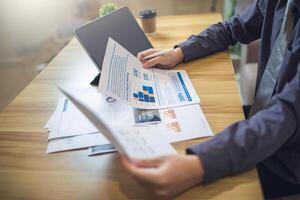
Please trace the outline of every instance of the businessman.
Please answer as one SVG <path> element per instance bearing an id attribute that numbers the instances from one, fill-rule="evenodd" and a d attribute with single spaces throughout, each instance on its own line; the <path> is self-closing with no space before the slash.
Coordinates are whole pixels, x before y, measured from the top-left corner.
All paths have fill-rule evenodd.
<path id="1" fill-rule="evenodd" d="M 121 156 L 121 161 L 130 174 L 150 190 L 159 196 L 169 198 L 198 184 L 208 184 L 224 177 L 241 173 L 257 166 L 261 177 L 265 198 L 275 198 L 300 193 L 300 59 L 300 0 L 259 0 L 241 14 L 232 18 L 227 21 L 213 25 L 197 35 L 193 35 L 183 42 L 175 46 L 173 50 L 149 60 L 143 58 L 160 50 L 150 49 L 140 53 L 138 57 L 143 63 L 145 68 L 159 66 L 166 69 L 171 68 L 182 62 L 186 62 L 203 57 L 216 52 L 226 50 L 229 45 L 233 45 L 239 42 L 247 44 L 257 39 L 261 39 L 255 99 L 247 119 L 234 123 L 205 143 L 192 146 L 186 150 L 187 155 L 166 156 L 151 160 L 145 160 L 129 162 L 126 157 Z M 156 170 L 144 170 L 149 167 L 156 167 Z"/>

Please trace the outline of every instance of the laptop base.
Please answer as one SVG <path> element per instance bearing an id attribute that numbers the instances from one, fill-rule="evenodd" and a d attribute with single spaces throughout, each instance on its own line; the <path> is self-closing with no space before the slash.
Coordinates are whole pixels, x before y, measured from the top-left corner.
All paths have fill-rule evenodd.
<path id="1" fill-rule="evenodd" d="M 90 83 L 90 85 L 94 86 L 98 86 L 99 85 L 100 77 L 101 73 L 99 73 Z"/>

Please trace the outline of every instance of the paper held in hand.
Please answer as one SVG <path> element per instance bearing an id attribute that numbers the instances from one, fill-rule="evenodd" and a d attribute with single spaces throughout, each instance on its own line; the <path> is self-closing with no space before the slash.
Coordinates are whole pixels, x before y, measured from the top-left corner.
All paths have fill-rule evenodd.
<path id="1" fill-rule="evenodd" d="M 171 70 L 149 69 L 144 69 L 141 62 L 133 55 L 111 38 L 109 38 L 107 45 L 101 73 L 101 77 L 99 85 L 99 91 L 106 95 L 114 98 L 137 108 L 148 109 L 157 109 L 174 107 L 201 103 L 187 74 L 184 70 Z"/>
<path id="2" fill-rule="evenodd" d="M 61 88 L 59 88 L 64 95 L 87 117 L 90 121 L 112 144 L 118 151 L 128 156 L 131 160 L 138 159 L 148 159 L 164 155 L 176 154 L 175 150 L 164 137 L 156 137 L 155 133 L 149 132 L 147 127 L 139 127 L 133 126 L 123 127 L 119 127 L 108 125 L 98 112 L 94 111 L 90 105 L 88 99 L 80 99 L 80 96 L 72 94 L 69 92 Z"/>

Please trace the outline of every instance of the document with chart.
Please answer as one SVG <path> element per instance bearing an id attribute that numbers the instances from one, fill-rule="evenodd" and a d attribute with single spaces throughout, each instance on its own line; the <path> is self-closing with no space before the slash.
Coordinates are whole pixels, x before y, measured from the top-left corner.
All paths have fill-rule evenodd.
<path id="1" fill-rule="evenodd" d="M 107 122 L 102 116 L 101 111 L 96 109 L 95 105 L 91 104 L 90 103 L 89 99 L 83 98 L 77 93 L 72 95 L 69 91 L 59 88 L 62 93 L 84 114 L 87 118 L 112 144 L 119 152 L 125 154 L 131 159 L 148 159 L 160 156 L 167 155 L 176 154 L 176 150 L 172 147 L 164 136 L 156 137 L 154 133 L 162 131 L 156 128 L 158 127 L 139 127 L 127 125 L 125 126 L 113 126 L 107 123 Z"/>
<path id="2" fill-rule="evenodd" d="M 103 63 L 99 87 L 99 91 L 109 96 L 122 101 L 134 107 L 145 109 L 156 109 L 173 107 L 200 103 L 200 99 L 197 95 L 187 74 L 184 70 L 170 70 L 148 69 L 144 69 L 141 62 L 113 39 L 109 38 Z"/>

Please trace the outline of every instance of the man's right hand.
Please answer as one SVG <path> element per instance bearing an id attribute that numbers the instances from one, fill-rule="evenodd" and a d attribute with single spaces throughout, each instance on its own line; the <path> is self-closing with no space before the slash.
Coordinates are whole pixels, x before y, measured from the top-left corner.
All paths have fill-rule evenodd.
<path id="1" fill-rule="evenodd" d="M 152 58 L 148 60 L 145 60 L 145 57 L 148 56 L 152 55 L 152 54 L 160 52 L 160 50 L 151 48 L 142 52 L 138 53 L 137 58 L 143 63 L 143 67 L 146 68 L 156 67 L 164 69 L 169 69 L 174 67 L 179 63 L 183 61 L 184 56 L 182 51 L 181 48 L 178 47 L 174 49 L 165 53 L 162 55 Z"/>

